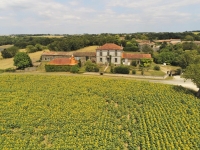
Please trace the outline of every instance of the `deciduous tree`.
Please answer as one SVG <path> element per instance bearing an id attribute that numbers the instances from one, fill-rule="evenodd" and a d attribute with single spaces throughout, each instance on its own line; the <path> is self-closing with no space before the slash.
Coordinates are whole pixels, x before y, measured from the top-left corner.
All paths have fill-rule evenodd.
<path id="1" fill-rule="evenodd" d="M 200 63 L 196 64 L 190 64 L 186 69 L 183 75 L 184 78 L 187 79 L 191 79 L 193 83 L 197 85 L 197 87 L 200 88 L 200 68 Z M 200 89 L 198 89 L 197 96 L 198 97 L 200 98 Z"/>
<path id="2" fill-rule="evenodd" d="M 28 54 L 24 52 L 19 52 L 15 55 L 14 60 L 14 65 L 19 69 L 23 69 L 27 67 L 31 67 L 32 66 L 32 62 Z"/>

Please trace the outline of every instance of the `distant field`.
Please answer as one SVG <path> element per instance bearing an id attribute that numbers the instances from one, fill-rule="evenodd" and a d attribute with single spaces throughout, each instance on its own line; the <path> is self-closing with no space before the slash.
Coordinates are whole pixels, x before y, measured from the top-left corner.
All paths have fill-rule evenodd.
<path id="1" fill-rule="evenodd" d="M 0 69 L 3 69 L 10 68 L 14 67 L 13 62 L 13 58 L 7 58 L 9 59 L 4 59 L 0 60 Z"/>
<path id="2" fill-rule="evenodd" d="M 3 45 L 1 46 L 0 47 L 0 51 L 1 51 L 6 48 L 8 48 L 14 45 Z"/>
<path id="3" fill-rule="evenodd" d="M 199 34 L 200 32 L 192 32 L 195 34 Z"/>
<path id="4" fill-rule="evenodd" d="M 53 38 L 61 38 L 65 36 L 31 36 L 34 37 L 40 37 Z"/>
<path id="5" fill-rule="evenodd" d="M 4 69 L 14 67 L 13 64 L 13 58 L 5 59 L 2 58 L 1 53 L 0 54 L 0 69 Z M 41 51 L 34 53 L 30 53 L 29 55 L 31 58 L 32 62 L 35 62 L 40 59 L 41 55 L 43 52 L 43 51 Z M 75 51 L 77 52 L 95 52 L 97 47 L 98 46 L 90 46 L 88 47 L 83 48 L 81 49 Z M 0 48 L 1 48 L 5 49 L 4 48 L 12 46 L 13 45 L 8 45 L 4 46 L 1 46 Z M 21 49 L 20 51 L 25 51 L 25 49 Z M 50 50 L 46 50 L 44 51 L 49 51 Z"/>
<path id="6" fill-rule="evenodd" d="M 12 67 L 14 67 L 13 64 L 13 58 L 5 59 L 2 58 L 1 53 L 0 54 L 0 69 L 4 69 Z M 33 62 L 34 62 L 40 59 L 40 57 L 43 52 L 44 51 L 40 51 L 35 53 L 30 53 L 29 56 L 31 57 L 32 61 Z M 75 51 L 77 52 L 95 52 L 97 47 L 98 46 L 90 46 L 88 47 L 83 48 L 81 49 Z M 5 46 L 0 46 L 0 48 L 4 49 L 5 48 L 12 46 L 13 45 L 7 45 Z M 20 51 L 25 51 L 25 49 L 21 49 Z M 44 50 L 47 51 L 49 50 Z"/>
<path id="7" fill-rule="evenodd" d="M 8 48 L 14 45 L 2 45 L 1 47 L 0 45 L 0 53 L 2 50 L 4 50 L 6 48 Z M 2 58 L 1 52 L 0 55 L 0 61 Z"/>
<path id="8" fill-rule="evenodd" d="M 99 46 L 89 46 L 78 50 L 75 51 L 77 52 L 96 52 L 96 48 Z"/>
<path id="9" fill-rule="evenodd" d="M 15 67 L 13 64 L 13 58 L 7 58 L 9 59 L 4 59 L 0 60 L 0 69 L 3 69 Z M 35 62 L 40 59 L 40 57 L 43 52 L 44 51 L 38 51 L 40 52 L 30 53 L 29 55 L 33 63 L 34 62 Z"/>

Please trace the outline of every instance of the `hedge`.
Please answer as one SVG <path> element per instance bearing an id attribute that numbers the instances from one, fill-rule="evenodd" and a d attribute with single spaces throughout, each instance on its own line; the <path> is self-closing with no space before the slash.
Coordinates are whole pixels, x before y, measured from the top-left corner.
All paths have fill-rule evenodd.
<path id="1" fill-rule="evenodd" d="M 45 67 L 46 72 L 69 72 L 70 71 L 72 66 L 65 66 L 61 65 L 63 66 L 57 65 L 50 65 L 46 64 Z"/>
<path id="2" fill-rule="evenodd" d="M 0 73 L 7 72 L 15 72 L 17 70 L 14 68 L 8 68 L 6 69 L 0 69 Z"/>
<path id="3" fill-rule="evenodd" d="M 114 73 L 125 74 L 129 74 L 129 67 L 125 66 L 118 66 L 114 68 Z"/>

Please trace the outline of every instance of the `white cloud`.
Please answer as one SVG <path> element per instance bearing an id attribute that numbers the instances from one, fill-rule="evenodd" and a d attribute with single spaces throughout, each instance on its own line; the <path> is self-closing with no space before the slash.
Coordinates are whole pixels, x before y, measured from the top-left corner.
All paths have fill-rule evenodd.
<path id="1" fill-rule="evenodd" d="M 73 6 L 75 6 L 79 5 L 79 2 L 77 1 L 70 1 L 69 4 Z"/>
<path id="2" fill-rule="evenodd" d="M 117 6 L 129 8 L 137 8 L 139 9 L 149 7 L 163 7 L 161 6 L 168 7 L 178 7 L 190 5 L 196 4 L 200 4 L 200 1 L 198 0 L 180 0 L 182 1 L 178 0 L 166 0 L 168 1 L 164 0 L 139 0 L 141 1 L 135 0 L 110 0 L 106 2 L 107 6 L 110 7 L 115 7 Z"/>
<path id="3" fill-rule="evenodd" d="M 5 25 L 8 28 L 15 26 L 21 27 L 25 25 L 31 27 L 33 31 L 35 30 L 39 31 L 42 30 L 41 25 L 45 27 L 45 31 L 58 32 L 76 32 L 80 31 L 80 32 L 84 29 L 83 33 L 87 31 L 88 32 L 93 29 L 93 31 L 97 30 L 97 32 L 104 31 L 110 32 L 115 31 L 115 27 L 116 28 L 122 32 L 125 30 L 130 30 L 130 32 L 136 31 L 142 27 L 149 29 L 154 29 L 154 27 L 159 25 L 168 28 L 180 24 L 188 23 L 188 25 L 193 22 L 197 23 L 199 20 L 199 16 L 200 10 L 196 10 L 195 14 L 192 9 L 187 9 L 194 6 L 200 4 L 200 0 L 170 0 L 166 1 L 162 0 L 142 0 L 138 1 L 134 0 L 95 0 L 89 0 L 85 4 L 83 0 L 70 0 L 59 2 L 59 0 L 0 0 L 0 20 L 3 20 L 0 26 L 4 26 L 4 30 L 6 30 Z M 23 32 L 23 27 L 19 29 Z"/>

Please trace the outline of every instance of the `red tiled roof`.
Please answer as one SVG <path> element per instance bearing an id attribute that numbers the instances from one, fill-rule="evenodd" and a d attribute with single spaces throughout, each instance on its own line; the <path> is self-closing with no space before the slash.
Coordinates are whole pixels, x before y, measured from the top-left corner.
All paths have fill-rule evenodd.
<path id="1" fill-rule="evenodd" d="M 141 43 L 150 43 L 150 40 L 136 40 L 136 42 Z"/>
<path id="2" fill-rule="evenodd" d="M 133 59 L 137 59 L 148 58 L 152 58 L 151 55 L 152 54 L 137 54 L 127 53 L 123 53 L 122 56 L 122 58 Z"/>
<path id="3" fill-rule="evenodd" d="M 96 52 L 75 52 L 73 53 L 74 57 L 81 57 L 90 56 L 93 57 L 91 56 L 95 57 L 96 56 Z"/>
<path id="4" fill-rule="evenodd" d="M 71 64 L 71 58 L 56 58 L 52 60 L 47 64 L 52 65 L 73 65 L 75 64 Z M 76 64 L 77 64 L 77 63 L 76 62 Z"/>
<path id="5" fill-rule="evenodd" d="M 74 54 L 71 52 L 57 52 L 51 51 L 49 52 L 43 52 L 42 55 L 53 56 L 59 56 L 57 55 L 62 56 L 64 55 L 65 56 L 70 56 Z"/>
<path id="6" fill-rule="evenodd" d="M 120 46 L 113 43 L 108 43 L 104 44 L 104 45 L 97 48 L 96 50 L 123 50 L 123 47 Z"/>

